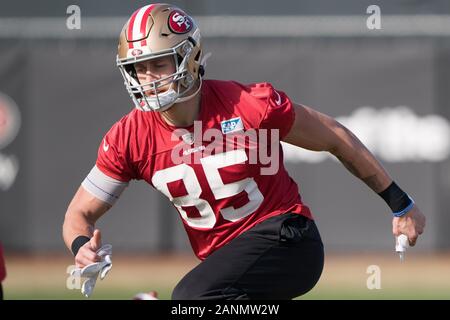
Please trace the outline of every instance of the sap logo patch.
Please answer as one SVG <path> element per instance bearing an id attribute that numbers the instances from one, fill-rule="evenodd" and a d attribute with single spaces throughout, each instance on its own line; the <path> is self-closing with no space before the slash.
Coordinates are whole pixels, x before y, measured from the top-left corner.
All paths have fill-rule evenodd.
<path id="1" fill-rule="evenodd" d="M 221 122 L 221 129 L 223 134 L 226 134 L 242 130 L 244 130 L 243 122 L 242 121 L 240 117 L 236 118 L 235 118 L 227 120 Z"/>

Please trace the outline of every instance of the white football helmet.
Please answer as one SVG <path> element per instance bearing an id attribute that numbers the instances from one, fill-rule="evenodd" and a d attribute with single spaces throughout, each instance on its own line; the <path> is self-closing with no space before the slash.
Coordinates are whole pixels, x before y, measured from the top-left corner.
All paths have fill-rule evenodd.
<path id="1" fill-rule="evenodd" d="M 189 100 L 200 91 L 202 78 L 204 70 L 201 64 L 202 54 L 200 30 L 193 19 L 180 9 L 172 5 L 158 3 L 145 6 L 135 11 L 124 26 L 119 39 L 117 61 L 117 65 L 124 79 L 125 86 L 136 107 L 142 111 L 165 111 L 175 103 Z M 137 77 L 134 65 L 139 62 L 160 58 L 171 55 L 175 61 L 176 71 L 169 76 L 146 83 L 141 83 Z M 185 96 L 196 84 L 199 79 L 198 89 L 191 95 Z M 163 92 L 159 92 L 159 88 L 170 84 L 169 89 Z M 144 93 L 152 90 L 152 95 Z"/>

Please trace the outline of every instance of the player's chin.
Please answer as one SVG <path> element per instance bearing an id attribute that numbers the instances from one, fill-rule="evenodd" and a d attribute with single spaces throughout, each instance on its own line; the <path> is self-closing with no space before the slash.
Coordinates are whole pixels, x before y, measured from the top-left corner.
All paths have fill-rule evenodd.
<path id="1" fill-rule="evenodd" d="M 160 88 L 162 89 L 158 89 L 155 93 L 155 89 L 154 91 L 153 89 L 144 91 L 144 94 L 148 97 L 154 98 L 158 95 L 160 95 L 166 92 L 169 89 L 164 88 Z"/>

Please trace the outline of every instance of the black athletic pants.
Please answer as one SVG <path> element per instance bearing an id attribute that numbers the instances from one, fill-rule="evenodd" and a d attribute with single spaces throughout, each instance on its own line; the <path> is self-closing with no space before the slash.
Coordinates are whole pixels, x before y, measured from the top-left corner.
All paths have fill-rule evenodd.
<path id="1" fill-rule="evenodd" d="M 266 220 L 240 235 L 225 246 L 217 250 L 191 271 L 178 283 L 172 294 L 172 300 L 206 300 L 225 299 L 229 300 L 266 299 L 291 299 L 306 293 L 313 288 L 319 279 L 323 269 L 324 257 L 323 245 L 318 230 L 314 221 L 298 214 L 288 213 Z"/>

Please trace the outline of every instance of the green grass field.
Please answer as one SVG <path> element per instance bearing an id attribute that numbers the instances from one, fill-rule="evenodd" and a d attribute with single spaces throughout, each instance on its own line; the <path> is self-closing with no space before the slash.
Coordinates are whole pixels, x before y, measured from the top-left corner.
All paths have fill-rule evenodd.
<path id="1" fill-rule="evenodd" d="M 400 263 L 396 255 L 365 254 L 327 254 L 324 270 L 321 279 L 314 289 L 299 299 L 450 299 L 450 273 L 448 269 L 450 262 L 450 254 L 409 254 L 405 262 Z M 132 256 L 114 255 L 113 260 L 114 267 L 104 281 L 98 280 L 92 299 L 111 299 L 130 300 L 136 293 L 157 290 L 161 299 L 170 299 L 171 292 L 176 283 L 199 262 L 191 256 Z M 5 299 L 85 299 L 78 290 L 70 290 L 65 287 L 68 275 L 66 271 L 68 266 L 73 263 L 70 256 L 52 256 L 46 255 L 29 257 L 21 256 L 6 256 L 8 276 L 4 283 Z M 366 283 L 369 276 L 366 269 L 371 265 L 377 265 L 381 272 L 380 282 L 381 288 L 369 290 Z"/>

